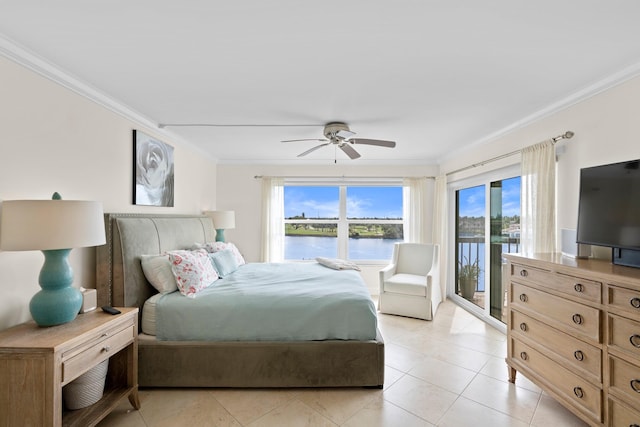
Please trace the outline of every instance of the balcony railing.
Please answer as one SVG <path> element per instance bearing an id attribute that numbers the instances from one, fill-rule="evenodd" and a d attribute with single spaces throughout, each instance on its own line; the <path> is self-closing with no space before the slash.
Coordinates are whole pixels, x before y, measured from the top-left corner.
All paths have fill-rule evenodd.
<path id="1" fill-rule="evenodd" d="M 477 277 L 477 287 L 475 291 L 484 292 L 484 284 L 485 258 L 485 237 L 458 237 L 457 241 L 458 249 L 457 257 L 458 261 L 458 266 L 462 263 L 468 262 L 472 263 L 478 260 L 478 264 L 480 268 Z M 512 253 L 519 252 L 520 238 L 502 237 L 500 240 L 491 244 L 501 246 L 501 253 Z M 457 269 L 456 271 L 456 279 L 457 277 Z"/>

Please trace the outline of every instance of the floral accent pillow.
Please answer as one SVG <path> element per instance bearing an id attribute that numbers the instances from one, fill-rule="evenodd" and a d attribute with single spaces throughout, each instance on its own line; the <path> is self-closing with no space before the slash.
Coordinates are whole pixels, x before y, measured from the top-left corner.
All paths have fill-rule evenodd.
<path id="1" fill-rule="evenodd" d="M 214 269 L 205 250 L 198 250 L 192 251 L 184 250 L 168 251 L 171 268 L 175 278 L 179 290 L 183 295 L 194 298 L 196 294 L 209 286 L 218 279 L 218 275 Z"/>
<path id="2" fill-rule="evenodd" d="M 243 265 L 246 263 L 242 255 L 238 249 L 233 243 L 229 242 L 208 242 L 208 243 L 196 245 L 200 248 L 205 250 L 210 253 L 214 253 L 219 252 L 225 250 L 230 250 L 233 254 L 238 266 Z"/>

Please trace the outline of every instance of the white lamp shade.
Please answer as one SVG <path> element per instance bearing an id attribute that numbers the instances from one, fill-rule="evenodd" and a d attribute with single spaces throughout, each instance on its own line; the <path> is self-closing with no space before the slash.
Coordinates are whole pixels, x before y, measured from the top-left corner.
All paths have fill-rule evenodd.
<path id="1" fill-rule="evenodd" d="M 67 249 L 102 245 L 106 243 L 102 203 L 95 201 L 56 200 L 11 200 L 2 202 L 1 206 L 0 235 L 0 249 L 11 251 Z"/>
<path id="2" fill-rule="evenodd" d="M 216 229 L 231 229 L 235 228 L 235 211 L 208 211 L 204 214 L 212 218 L 213 224 Z"/>

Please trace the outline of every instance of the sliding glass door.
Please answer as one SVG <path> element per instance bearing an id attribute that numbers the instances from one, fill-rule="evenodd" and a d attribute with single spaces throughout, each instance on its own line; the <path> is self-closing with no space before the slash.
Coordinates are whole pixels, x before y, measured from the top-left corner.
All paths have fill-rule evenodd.
<path id="1" fill-rule="evenodd" d="M 450 190 L 454 193 L 455 231 L 455 272 L 452 297 L 464 302 L 474 311 L 503 322 L 506 290 L 502 282 L 503 253 L 519 252 L 520 230 L 520 176 L 509 176 L 517 170 L 511 169 L 450 185 Z"/>

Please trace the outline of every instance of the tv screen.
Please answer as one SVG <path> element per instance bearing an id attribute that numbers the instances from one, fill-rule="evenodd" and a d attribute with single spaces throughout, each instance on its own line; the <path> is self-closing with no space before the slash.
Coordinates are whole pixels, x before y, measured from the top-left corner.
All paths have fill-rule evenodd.
<path id="1" fill-rule="evenodd" d="M 640 250 L 640 160 L 629 161 L 581 169 L 580 182 L 579 208 L 577 230 L 577 242 L 587 244 L 617 248 L 636 250 Z"/>

